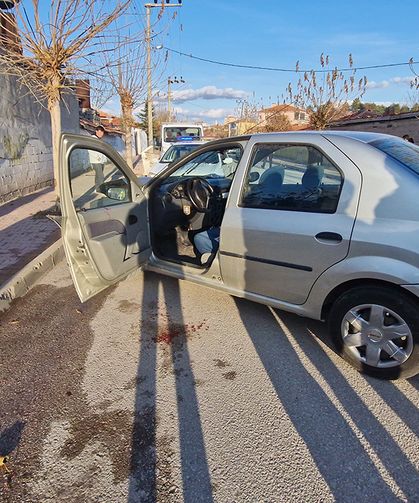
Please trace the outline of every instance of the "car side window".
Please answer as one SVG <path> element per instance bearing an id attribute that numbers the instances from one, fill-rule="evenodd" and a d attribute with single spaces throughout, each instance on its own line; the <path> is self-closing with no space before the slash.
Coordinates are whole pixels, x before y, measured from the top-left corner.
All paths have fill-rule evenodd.
<path id="1" fill-rule="evenodd" d="M 239 146 L 232 148 L 224 148 L 211 150 L 198 155 L 191 160 L 184 164 L 170 175 L 174 177 L 181 176 L 199 176 L 211 178 L 223 178 L 227 177 L 232 178 L 242 155 L 242 150 Z"/>
<path id="2" fill-rule="evenodd" d="M 240 206 L 252 208 L 257 208 L 325 213 L 332 213 L 336 211 L 343 180 L 342 174 L 321 151 L 311 145 L 261 144 L 255 148 L 250 166 L 247 172 L 240 202 Z"/>
<path id="3" fill-rule="evenodd" d="M 104 154 L 97 150 L 82 148 L 76 148 L 71 151 L 69 158 L 69 174 L 73 201 L 76 211 L 93 209 L 95 208 L 111 206 L 131 201 L 131 195 L 129 179 L 126 176 L 115 164 L 115 163 Z"/>

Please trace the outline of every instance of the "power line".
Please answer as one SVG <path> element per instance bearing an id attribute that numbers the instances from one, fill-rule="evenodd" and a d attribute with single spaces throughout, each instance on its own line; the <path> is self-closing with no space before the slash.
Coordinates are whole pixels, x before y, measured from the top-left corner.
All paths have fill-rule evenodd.
<path id="1" fill-rule="evenodd" d="M 323 68 L 315 70 L 309 69 L 297 69 L 269 67 L 250 65 L 237 64 L 209 59 L 196 56 L 189 54 L 164 46 L 162 47 L 170 52 L 193 59 L 213 64 L 224 66 L 239 68 L 280 72 L 293 73 L 304 73 L 313 71 L 316 73 L 326 73 L 335 70 L 342 72 L 361 70 L 385 68 L 405 66 L 409 66 L 411 69 L 413 64 L 419 63 L 418 61 L 413 61 L 411 60 L 407 62 L 393 63 L 374 65 L 354 67 L 325 69 Z"/>

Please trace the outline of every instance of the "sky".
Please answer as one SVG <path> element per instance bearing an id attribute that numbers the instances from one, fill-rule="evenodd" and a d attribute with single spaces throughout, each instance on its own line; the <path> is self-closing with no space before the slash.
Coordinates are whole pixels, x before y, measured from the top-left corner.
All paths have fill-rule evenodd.
<path id="1" fill-rule="evenodd" d="M 155 44 L 200 57 L 229 63 L 294 69 L 297 60 L 301 68 L 318 68 L 320 53 L 328 53 L 334 66 L 347 66 L 348 54 L 352 54 L 355 66 L 361 66 L 405 62 L 412 58 L 419 61 L 419 2 L 415 0 L 399 0 L 396 7 L 394 0 L 353 0 L 349 2 L 300 0 L 293 2 L 277 0 L 183 0 L 183 7 L 167 9 L 159 24 L 155 28 Z M 186 83 L 172 85 L 173 104 L 179 119 L 198 119 L 213 123 L 221 120 L 240 106 L 237 100 L 248 99 L 259 105 L 267 106 L 282 98 L 289 81 L 296 82 L 296 72 L 284 73 L 228 67 L 202 62 L 170 52 L 164 76 L 182 76 Z M 359 71 L 357 77 L 367 76 L 368 88 L 362 100 L 380 103 L 407 102 L 409 92 L 409 83 L 413 75 L 408 66 Z M 170 29 L 159 35 L 160 27 L 166 26 L 176 9 L 178 13 L 176 19 L 170 22 Z M 165 81 L 160 86 L 160 100 L 164 102 L 167 88 Z M 152 16 L 156 17 L 158 9 L 152 9 Z M 135 0 L 140 11 L 140 0 Z M 419 63 L 415 69 L 419 75 Z"/>

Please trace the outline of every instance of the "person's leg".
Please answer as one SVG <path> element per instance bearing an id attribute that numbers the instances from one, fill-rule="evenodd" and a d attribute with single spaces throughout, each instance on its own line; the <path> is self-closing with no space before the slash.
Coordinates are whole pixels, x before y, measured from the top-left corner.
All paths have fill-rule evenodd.
<path id="1" fill-rule="evenodd" d="M 95 190 L 98 190 L 100 186 L 104 181 L 104 175 L 103 171 L 105 166 L 101 163 L 94 163 L 93 166 L 95 173 Z"/>
<path id="2" fill-rule="evenodd" d="M 205 265 L 217 251 L 219 246 L 220 227 L 214 227 L 199 233 L 195 235 L 194 240 L 195 246 L 201 256 L 201 263 Z"/>
<path id="3" fill-rule="evenodd" d="M 209 229 L 208 229 L 207 233 L 212 245 L 212 251 L 214 254 L 217 250 L 218 251 L 220 236 L 220 227 L 213 227 Z"/>
<path id="4" fill-rule="evenodd" d="M 212 253 L 213 245 L 211 239 L 208 233 L 208 231 L 204 231 L 195 235 L 194 240 L 194 242 L 195 246 L 200 254 L 208 253 Z"/>

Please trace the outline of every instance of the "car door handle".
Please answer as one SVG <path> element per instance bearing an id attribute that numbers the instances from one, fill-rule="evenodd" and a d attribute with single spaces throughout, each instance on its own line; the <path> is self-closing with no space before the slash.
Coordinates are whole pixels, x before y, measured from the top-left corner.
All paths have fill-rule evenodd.
<path id="1" fill-rule="evenodd" d="M 138 220 L 137 216 L 133 214 L 130 214 L 128 217 L 128 224 L 131 225 L 136 224 Z"/>
<path id="2" fill-rule="evenodd" d="M 332 232 L 321 232 L 317 234 L 316 234 L 315 238 L 320 241 L 328 241 L 340 243 L 343 239 L 342 235 Z"/>

